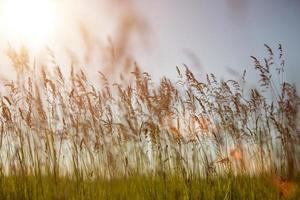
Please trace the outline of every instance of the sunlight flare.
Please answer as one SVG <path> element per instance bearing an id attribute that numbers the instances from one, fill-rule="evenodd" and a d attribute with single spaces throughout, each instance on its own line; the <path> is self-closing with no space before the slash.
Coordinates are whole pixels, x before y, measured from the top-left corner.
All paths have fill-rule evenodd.
<path id="1" fill-rule="evenodd" d="M 47 40 L 52 33 L 55 29 L 57 20 L 56 19 L 57 17 L 55 11 L 53 2 L 50 0 L 6 0 L 2 2 L 1 9 L 1 23 L 2 31 L 6 38 L 13 41 L 20 40 L 23 42 L 29 43 L 31 45 L 37 45 L 46 44 Z"/>

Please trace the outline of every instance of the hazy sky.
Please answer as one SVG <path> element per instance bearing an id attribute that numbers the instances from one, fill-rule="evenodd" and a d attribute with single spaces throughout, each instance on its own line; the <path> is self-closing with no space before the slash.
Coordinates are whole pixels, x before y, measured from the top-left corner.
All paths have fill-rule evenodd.
<path id="1" fill-rule="evenodd" d="M 228 74 L 225 69 L 228 67 L 235 69 L 241 72 L 245 69 L 252 69 L 251 64 L 250 55 L 265 56 L 263 43 L 267 43 L 272 47 L 276 48 L 278 43 L 282 43 L 285 49 L 287 69 L 288 72 L 287 79 L 300 83 L 298 76 L 300 69 L 300 0 L 153 0 L 149 1 L 143 0 L 136 0 L 143 15 L 148 19 L 152 29 L 151 36 L 153 44 L 151 50 L 146 52 L 140 62 L 146 64 L 153 73 L 172 74 L 174 71 L 174 66 L 185 63 L 191 66 L 200 65 L 206 71 L 212 72 L 224 77 Z M 200 62 L 195 64 L 192 57 L 197 57 Z"/>
<path id="2" fill-rule="evenodd" d="M 226 68 L 230 68 L 242 73 L 245 68 L 249 71 L 249 78 L 255 83 L 250 55 L 261 57 L 266 55 L 263 44 L 266 43 L 275 49 L 279 43 L 283 44 L 286 57 L 287 79 L 300 85 L 298 77 L 300 58 L 300 0 L 133 0 L 138 11 L 148 24 L 148 45 L 136 45 L 133 49 L 135 58 L 144 69 L 155 75 L 156 78 L 166 75 L 170 77 L 176 77 L 175 66 L 185 63 L 200 75 L 204 72 L 211 72 L 221 77 L 229 78 L 230 74 Z M 98 41 L 103 46 L 107 45 L 107 36 L 115 31 L 114 26 L 119 17 L 126 16 L 131 12 L 131 7 L 121 0 L 54 0 L 59 4 L 57 14 L 61 18 L 55 36 L 48 39 L 49 45 L 56 53 L 57 58 L 64 67 L 70 65 L 66 58 L 65 53 L 74 53 L 80 59 L 84 59 L 84 41 L 79 39 L 78 20 L 85 26 L 93 31 L 89 37 Z M 1 53 L 0 57 L 2 66 L 0 72 L 3 73 L 7 71 L 5 59 Z M 0 32 L 0 49 L 4 51 L 6 43 Z M 90 61 L 95 66 L 99 66 L 98 59 Z M 97 59 L 102 52 L 98 50 L 94 55 Z M 92 49 L 96 49 L 93 44 L 89 44 Z M 144 43 L 137 40 L 136 44 Z M 123 33 L 118 33 L 121 39 Z"/>

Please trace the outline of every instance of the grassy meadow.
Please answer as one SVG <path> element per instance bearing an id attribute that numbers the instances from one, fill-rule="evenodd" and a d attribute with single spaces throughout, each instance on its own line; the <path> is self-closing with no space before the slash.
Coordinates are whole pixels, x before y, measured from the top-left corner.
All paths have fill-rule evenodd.
<path id="1" fill-rule="evenodd" d="M 10 50 L 8 55 L 17 75 L 17 80 L 2 80 L 1 86 L 0 105 L 0 199 L 63 199 L 228 199 L 300 199 L 300 159 L 299 98 L 295 86 L 284 81 L 285 61 L 281 44 L 275 51 L 266 45 L 266 58 L 251 57 L 258 81 L 256 89 L 249 87 L 246 72 L 234 80 L 221 80 L 209 73 L 204 80 L 199 80 L 188 67 L 173 69 L 178 76 L 176 81 L 163 77 L 160 82 L 154 82 L 149 74 L 145 72 L 136 64 L 131 68 L 130 73 L 116 82 L 109 81 L 103 73 L 97 71 L 99 79 L 97 84 L 90 80 L 83 70 L 71 66 L 70 74 L 64 74 L 59 66 L 52 68 L 32 66 L 29 53 L 25 48 L 20 51 Z"/>

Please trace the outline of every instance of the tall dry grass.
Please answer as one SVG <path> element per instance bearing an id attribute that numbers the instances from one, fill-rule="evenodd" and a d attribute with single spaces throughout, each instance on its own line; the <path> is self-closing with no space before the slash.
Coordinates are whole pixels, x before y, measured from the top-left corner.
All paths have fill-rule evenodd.
<path id="1" fill-rule="evenodd" d="M 222 174 L 255 174 L 271 173 L 290 179 L 299 175 L 299 108 L 299 97 L 294 86 L 280 78 L 281 82 L 275 81 L 275 71 L 281 78 L 285 69 L 284 55 L 281 44 L 275 54 L 269 46 L 265 45 L 268 53 L 267 57 L 261 60 L 252 56 L 259 78 L 258 88 L 247 89 L 246 73 L 238 80 L 219 80 L 212 74 L 208 74 L 206 80 L 198 80 L 187 66 L 184 70 L 177 68 L 178 78 L 176 83 L 167 78 L 162 78 L 160 83 L 153 82 L 149 74 L 141 71 L 140 67 L 136 65 L 131 75 L 134 81 L 130 83 L 112 83 L 99 71 L 99 85 L 92 85 L 83 70 L 72 69 L 70 75 L 64 75 L 58 65 L 52 72 L 45 66 L 38 68 L 31 68 L 29 52 L 24 48 L 19 52 L 11 49 L 8 55 L 17 74 L 18 79 L 4 82 L 5 89 L 0 96 L 1 110 L 0 167 L 2 175 L 33 175 L 37 177 L 51 175 L 56 179 L 62 176 L 70 176 L 76 180 L 102 178 L 113 178 L 127 176 L 134 174 L 155 174 L 165 176 L 165 174 L 179 174 L 185 177 L 195 176 L 210 177 Z"/>

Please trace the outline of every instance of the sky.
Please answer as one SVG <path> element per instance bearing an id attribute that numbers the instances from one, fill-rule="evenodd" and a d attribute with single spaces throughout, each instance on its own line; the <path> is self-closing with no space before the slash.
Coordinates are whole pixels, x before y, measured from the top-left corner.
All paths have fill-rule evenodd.
<path id="1" fill-rule="evenodd" d="M 275 49 L 279 43 L 283 45 L 286 58 L 286 70 L 287 68 L 286 80 L 296 82 L 298 86 L 300 84 L 298 72 L 300 72 L 300 4 L 300 0 L 188 0 L 184 1 L 180 0 L 154 0 L 150 1 L 137 1 L 142 12 L 146 17 L 152 28 L 152 37 L 153 46 L 143 57 L 140 62 L 145 64 L 155 73 L 160 72 L 163 74 L 172 74 L 174 70 L 174 66 L 184 63 L 193 68 L 197 69 L 201 68 L 199 73 L 206 72 L 212 72 L 223 78 L 231 77 L 228 68 L 233 69 L 241 73 L 246 69 L 250 72 L 250 80 L 253 75 L 251 56 L 263 57 L 266 54 L 264 46 L 265 43 Z"/>
<path id="2" fill-rule="evenodd" d="M 70 61 L 65 57 L 72 55 L 86 61 L 81 65 L 86 67 L 93 74 L 95 68 L 108 65 L 102 53 L 109 47 L 109 37 L 114 43 L 114 40 L 125 40 L 118 49 L 129 49 L 131 55 L 145 71 L 149 71 L 157 79 L 163 76 L 176 77 L 176 66 L 188 65 L 200 78 L 206 73 L 213 73 L 222 78 L 232 78 L 232 69 L 241 74 L 246 68 L 250 82 L 255 82 L 253 66 L 250 56 L 256 56 L 260 58 L 266 55 L 265 43 L 276 50 L 279 43 L 283 45 L 286 61 L 286 79 L 300 85 L 298 77 L 300 58 L 299 52 L 300 44 L 300 0 L 150 0 L 88 0 L 54 0 L 57 4 L 56 14 L 60 19 L 54 34 L 45 42 L 56 54 L 57 62 L 66 69 L 70 66 Z M 0 49 L 3 53 L 8 44 L 14 44 L 15 37 L 7 43 L 5 36 L 0 32 Z M 9 72 L 6 66 L 9 62 L 5 60 L 5 53 L 0 56 L 2 66 L 0 70 L 1 74 Z M 129 32 L 122 30 L 122 22 L 131 27 Z M 46 58 L 41 52 L 36 55 L 42 60 Z M 86 56 L 86 50 L 93 56 Z M 42 48 L 33 47 L 38 52 Z M 135 35 L 133 39 L 126 34 Z M 78 21 L 82 29 L 78 30 Z M 85 39 L 80 38 L 85 34 Z"/>

